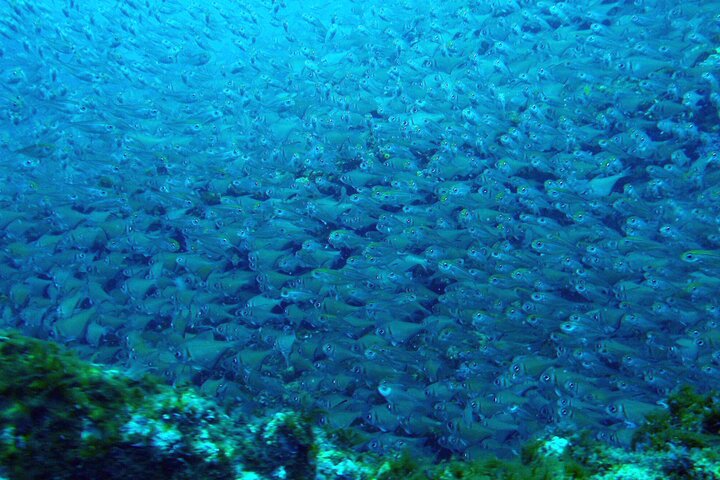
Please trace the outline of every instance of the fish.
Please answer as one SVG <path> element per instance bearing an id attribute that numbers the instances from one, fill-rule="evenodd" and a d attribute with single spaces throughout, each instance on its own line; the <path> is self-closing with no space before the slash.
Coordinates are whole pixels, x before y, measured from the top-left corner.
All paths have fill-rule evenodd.
<path id="1" fill-rule="evenodd" d="M 187 382 L 245 412 L 275 411 L 287 407 L 323 411 L 323 422 L 334 428 L 359 428 L 369 439 L 359 448 L 383 454 L 400 447 L 441 458 L 513 453 L 524 440 L 556 428 L 586 428 L 622 443 L 682 378 L 702 388 L 717 376 L 717 271 L 720 266 L 718 124 L 720 106 L 717 1 L 690 0 L 680 8 L 662 0 L 638 2 L 444 2 L 429 6 L 412 3 L 304 2 L 302 6 L 276 2 L 210 2 L 187 7 L 176 1 L 158 5 L 100 0 L 90 16 L 75 4 L 12 2 L 0 7 L 0 116 L 0 154 L 0 297 L 5 299 L 1 324 L 69 345 L 82 356 L 139 374 L 152 371 L 175 383 Z"/>

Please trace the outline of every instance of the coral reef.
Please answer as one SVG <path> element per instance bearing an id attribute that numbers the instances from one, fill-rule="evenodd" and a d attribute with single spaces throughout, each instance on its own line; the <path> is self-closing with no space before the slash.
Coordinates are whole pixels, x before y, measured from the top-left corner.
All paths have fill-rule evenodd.
<path id="1" fill-rule="evenodd" d="M 489 458 L 433 464 L 415 458 L 405 451 L 385 459 L 359 453 L 352 447 L 357 439 L 351 432 L 323 430 L 307 417 L 295 412 L 278 412 L 258 420 L 234 419 L 211 401 L 189 388 L 172 388 L 152 378 L 133 379 L 120 372 L 77 360 L 76 356 L 53 343 L 27 338 L 12 332 L 0 332 L 0 480 L 37 478 L 58 479 L 150 479 L 327 480 L 586 479 L 602 480 L 639 479 L 720 479 L 720 404 L 716 393 L 702 395 L 683 387 L 667 399 L 667 411 L 651 415 L 638 430 L 631 450 L 615 448 L 597 442 L 588 434 L 556 434 L 528 443 L 518 458 L 508 460 Z"/>

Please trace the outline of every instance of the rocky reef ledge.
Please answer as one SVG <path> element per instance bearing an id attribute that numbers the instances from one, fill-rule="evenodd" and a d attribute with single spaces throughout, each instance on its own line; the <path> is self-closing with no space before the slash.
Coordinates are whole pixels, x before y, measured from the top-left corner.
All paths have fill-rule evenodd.
<path id="1" fill-rule="evenodd" d="M 328 432 L 297 412 L 281 412 L 255 420 L 231 418 L 223 409 L 191 388 L 173 388 L 154 378 L 133 379 L 117 370 L 80 361 L 74 354 L 55 344 L 25 337 L 10 331 L 0 331 L 0 478 L 9 479 L 234 479 L 241 480 L 318 479 L 360 480 L 541 479 L 720 479 L 720 400 L 715 393 L 700 395 L 686 387 L 669 396 L 666 409 L 650 417 L 636 433 L 631 449 L 617 449 L 597 442 L 585 434 L 555 434 L 529 443 L 517 459 L 482 458 L 467 462 L 456 461 L 433 464 L 400 452 L 391 458 L 380 458 L 351 449 L 352 432 Z"/>

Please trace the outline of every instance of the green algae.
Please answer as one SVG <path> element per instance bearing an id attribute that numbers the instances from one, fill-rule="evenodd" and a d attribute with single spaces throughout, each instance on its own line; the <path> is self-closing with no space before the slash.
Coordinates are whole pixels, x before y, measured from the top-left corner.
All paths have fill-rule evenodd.
<path id="1" fill-rule="evenodd" d="M 73 354 L 52 343 L 28 338 L 4 331 L 0 335 L 0 463 L 10 478 L 94 479 L 99 478 L 168 478 L 172 479 L 197 478 L 226 478 L 231 471 L 230 463 L 220 454 L 208 461 L 207 452 L 197 448 L 176 448 L 172 453 L 153 441 L 163 436 L 159 430 L 149 431 L 145 443 L 127 427 L 142 418 L 145 423 L 157 422 L 174 410 L 182 412 L 183 422 L 194 425 L 197 435 L 208 435 L 198 427 L 197 419 L 191 417 L 189 403 L 177 401 L 189 395 L 169 389 L 150 377 L 134 380 L 117 372 L 82 362 Z"/>
<path id="2" fill-rule="evenodd" d="M 33 472 L 42 472 L 55 467 L 69 457 L 77 461 L 79 470 L 94 469 L 92 459 L 109 453 L 118 443 L 125 405 L 137 404 L 142 394 L 136 385 L 85 365 L 73 355 L 50 343 L 25 338 L 3 331 L 0 343 L 0 407 L 0 429 L 4 432 L 0 458 L 0 463 L 10 467 L 10 473 L 33 476 Z"/>
<path id="3" fill-rule="evenodd" d="M 691 387 L 685 386 L 669 396 L 667 402 L 669 410 L 648 416 L 646 421 L 638 430 L 633 438 L 632 444 L 633 448 L 650 448 L 658 450 L 667 450 L 672 446 L 676 447 L 681 446 L 689 448 L 707 448 L 720 446 L 720 403 L 717 392 L 713 392 L 703 395 L 696 393 Z"/>
<path id="4" fill-rule="evenodd" d="M 266 419 L 262 420 L 248 427 L 249 434 L 240 443 L 241 454 L 247 467 L 256 472 L 267 475 L 284 476 L 284 478 L 312 478 L 316 467 L 317 447 L 315 436 L 310 423 L 300 414 L 289 412 L 279 412 Z"/>
<path id="5" fill-rule="evenodd" d="M 386 462 L 378 469 L 377 480 L 389 480 L 399 478 L 410 480 L 539 480 L 584 479 L 591 477 L 588 469 L 573 457 L 569 451 L 557 456 L 542 453 L 545 442 L 538 440 L 527 445 L 521 457 L 509 459 L 501 459 L 491 456 L 470 461 L 449 461 L 437 465 L 423 464 L 414 459 L 409 453 L 405 453 L 392 460 Z"/>

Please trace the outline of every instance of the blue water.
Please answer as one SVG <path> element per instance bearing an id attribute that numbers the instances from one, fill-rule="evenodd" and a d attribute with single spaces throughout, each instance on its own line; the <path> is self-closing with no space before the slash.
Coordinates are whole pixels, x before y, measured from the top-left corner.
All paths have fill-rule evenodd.
<path id="1" fill-rule="evenodd" d="M 544 432 L 587 429 L 608 443 L 627 444 L 636 425 L 677 385 L 720 386 L 720 221 L 719 121 L 720 97 L 720 1 L 443 1 L 130 1 L 6 0 L 0 7 L 0 323 L 67 344 L 91 361 L 119 366 L 135 375 L 151 372 L 177 384 L 192 383 L 230 408 L 251 414 L 291 408 L 313 411 L 330 429 L 357 428 L 367 437 L 360 448 L 380 453 L 405 447 L 440 458 L 512 453 L 527 438 Z"/>

